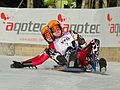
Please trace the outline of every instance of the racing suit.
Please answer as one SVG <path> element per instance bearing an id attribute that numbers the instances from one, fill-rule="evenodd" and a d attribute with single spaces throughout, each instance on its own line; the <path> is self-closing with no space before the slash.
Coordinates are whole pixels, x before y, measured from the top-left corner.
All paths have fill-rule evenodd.
<path id="1" fill-rule="evenodd" d="M 56 40 L 48 45 L 48 48 L 45 49 L 41 54 L 36 56 L 33 58 L 27 60 L 21 61 L 23 62 L 18 62 L 14 61 L 14 63 L 10 66 L 13 68 L 18 68 L 31 67 L 31 66 L 33 67 L 41 64 L 50 58 L 54 60 L 57 64 L 62 65 L 66 65 L 67 61 L 64 55 L 65 55 L 65 53 L 68 47 L 73 47 L 72 43 L 70 42 L 74 41 L 74 39 L 72 35 L 71 36 L 71 32 L 68 32 L 66 33 L 60 37 L 56 39 L 54 39 Z"/>

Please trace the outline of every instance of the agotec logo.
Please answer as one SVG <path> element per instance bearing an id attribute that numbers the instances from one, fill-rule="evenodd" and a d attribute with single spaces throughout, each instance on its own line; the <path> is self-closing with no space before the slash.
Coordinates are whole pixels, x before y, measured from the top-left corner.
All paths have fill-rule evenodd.
<path id="1" fill-rule="evenodd" d="M 100 33 L 100 29 L 98 28 L 100 28 L 100 24 L 90 24 L 87 22 L 83 23 L 85 24 L 81 23 L 83 24 L 78 23 L 68 24 L 70 23 L 65 23 L 62 25 L 64 30 L 67 31 L 71 30 L 77 32 L 78 33 L 82 33 L 86 35 L 89 34 L 89 35 L 92 34 L 90 35 L 96 34 L 96 35 Z M 63 22 L 67 20 L 67 18 L 65 18 L 62 14 L 58 14 L 58 20 L 61 22 Z"/>
<path id="2" fill-rule="evenodd" d="M 107 15 L 107 19 L 109 28 L 109 32 L 112 34 L 115 34 L 116 36 L 120 36 L 120 23 L 115 23 L 111 21 L 113 21 L 113 17 L 108 13 Z"/>
<path id="3" fill-rule="evenodd" d="M 4 12 L 0 12 L 0 18 L 3 23 L 4 25 L 5 23 L 5 30 L 11 32 L 13 31 L 17 33 L 18 34 L 22 33 L 20 34 L 27 33 L 31 33 L 40 32 L 41 28 L 45 25 L 46 25 L 46 23 L 32 22 L 32 20 L 28 22 L 14 22 L 9 20 L 10 18 L 11 17 L 7 17 L 7 16 Z"/>
<path id="4" fill-rule="evenodd" d="M 40 32 L 41 28 L 47 24 L 42 22 L 41 23 L 39 22 L 34 22 L 31 20 L 28 22 L 16 22 L 10 21 L 10 17 L 8 17 L 8 16 L 5 12 L 1 11 L 3 12 L 0 12 L 0 21 L 2 21 L 5 26 L 5 30 L 9 32 L 16 32 L 18 34 L 24 34 L 33 33 L 31 34 L 35 33 Z M 98 34 L 100 33 L 99 30 L 100 24 L 90 24 L 87 22 L 83 23 L 85 24 L 75 23 L 71 24 L 63 22 L 67 20 L 67 18 L 66 18 L 60 13 L 57 14 L 57 19 L 64 24 L 62 24 L 62 28 L 66 31 L 72 30 L 79 33 L 84 33 L 85 35 L 90 34 L 88 35 L 92 34 L 90 35 L 94 34 Z"/>

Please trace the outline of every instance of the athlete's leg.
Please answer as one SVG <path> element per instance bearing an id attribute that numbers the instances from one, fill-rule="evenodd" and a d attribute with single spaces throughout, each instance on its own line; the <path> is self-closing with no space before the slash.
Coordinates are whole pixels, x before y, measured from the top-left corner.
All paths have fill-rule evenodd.
<path id="1" fill-rule="evenodd" d="M 18 68 L 31 67 L 36 67 L 36 66 L 41 64 L 46 61 L 49 57 L 49 55 L 44 51 L 42 54 L 38 55 L 33 58 L 27 60 L 23 60 L 22 62 L 13 61 L 13 64 L 10 65 L 12 69 L 13 68 Z"/>

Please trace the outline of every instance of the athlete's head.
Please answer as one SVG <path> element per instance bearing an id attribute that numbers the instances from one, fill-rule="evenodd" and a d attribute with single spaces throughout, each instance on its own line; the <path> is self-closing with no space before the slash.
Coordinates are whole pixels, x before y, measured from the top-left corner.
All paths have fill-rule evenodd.
<path id="1" fill-rule="evenodd" d="M 54 41 L 54 37 L 51 32 L 48 26 L 45 26 L 41 29 L 41 33 L 46 41 L 49 43 L 50 43 Z"/>
<path id="2" fill-rule="evenodd" d="M 49 22 L 47 26 L 50 28 L 51 32 L 51 34 L 52 32 L 55 37 L 56 38 L 60 37 L 62 34 L 62 28 L 60 24 L 57 20 L 53 20 Z"/>

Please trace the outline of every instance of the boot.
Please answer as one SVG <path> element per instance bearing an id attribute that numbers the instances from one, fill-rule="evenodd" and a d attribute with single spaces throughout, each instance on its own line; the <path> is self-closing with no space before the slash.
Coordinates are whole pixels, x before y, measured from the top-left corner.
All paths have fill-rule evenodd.
<path id="1" fill-rule="evenodd" d="M 100 58 L 99 63 L 100 68 L 100 72 L 101 72 L 105 73 L 107 68 L 107 60 L 106 62 L 105 58 Z"/>
<path id="2" fill-rule="evenodd" d="M 20 68 L 29 67 L 33 67 L 31 68 L 35 67 L 37 70 L 37 67 L 32 65 L 32 64 L 31 60 L 30 62 L 21 62 L 13 61 L 13 64 L 10 65 L 11 68 Z"/>
<path id="3" fill-rule="evenodd" d="M 11 68 L 24 68 L 24 67 L 21 62 L 13 61 L 13 64 L 10 65 Z"/>
<path id="4" fill-rule="evenodd" d="M 37 70 L 37 67 L 32 65 L 32 64 L 31 60 L 30 62 L 22 62 L 23 67 L 33 67 L 31 68 L 35 67 Z"/>

